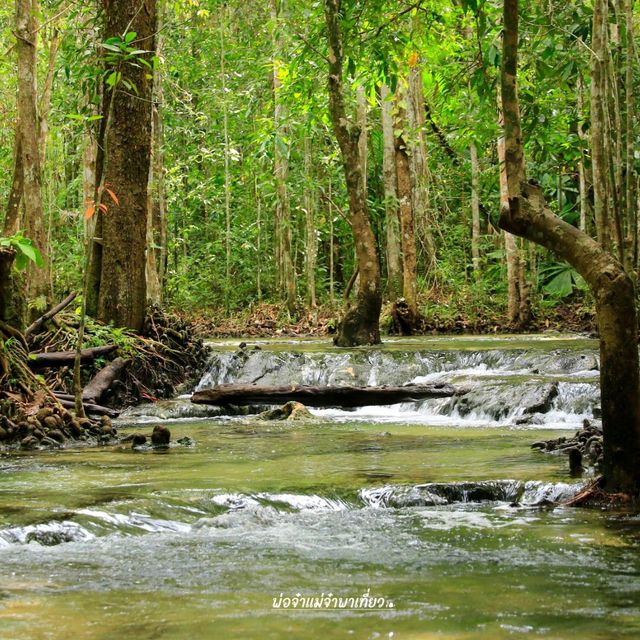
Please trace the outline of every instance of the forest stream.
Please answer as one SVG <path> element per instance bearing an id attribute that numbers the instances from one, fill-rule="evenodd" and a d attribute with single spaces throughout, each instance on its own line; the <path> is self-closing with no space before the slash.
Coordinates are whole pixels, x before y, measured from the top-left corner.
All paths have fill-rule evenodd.
<path id="1" fill-rule="evenodd" d="M 0 639 L 133 638 L 320 638 L 640 638 L 640 517 L 623 512 L 569 508 L 556 504 L 578 492 L 590 477 L 571 477 L 566 457 L 530 449 L 537 440 L 573 435 L 585 420 L 598 420 L 598 342 L 578 337 L 537 335 L 488 337 L 431 337 L 388 339 L 383 346 L 340 351 L 325 340 L 253 340 L 241 351 L 237 340 L 212 342 L 213 354 L 198 389 L 225 382 L 384 385 L 443 381 L 467 390 L 465 395 L 355 410 L 311 409 L 313 419 L 297 422 L 267 421 L 254 415 L 229 415 L 221 408 L 190 404 L 188 395 L 131 409 L 118 420 L 121 433 L 140 431 L 162 422 L 172 430 L 172 444 L 167 450 L 127 445 L 16 452 L 0 455 Z"/>

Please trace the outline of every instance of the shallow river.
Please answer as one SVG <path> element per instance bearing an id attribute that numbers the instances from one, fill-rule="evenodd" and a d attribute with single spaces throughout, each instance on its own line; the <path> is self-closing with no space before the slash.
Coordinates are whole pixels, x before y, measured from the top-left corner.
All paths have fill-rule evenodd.
<path id="1" fill-rule="evenodd" d="M 634 513 L 602 512 L 548 506 L 551 502 L 572 495 L 586 479 L 570 478 L 566 458 L 530 450 L 532 441 L 572 434 L 598 407 L 596 343 L 583 339 L 533 336 L 513 338 L 426 338 L 390 341 L 383 348 L 340 351 L 318 341 L 250 343 L 244 354 L 235 352 L 237 341 L 220 343 L 200 386 L 229 381 L 383 384 L 444 380 L 470 390 L 464 397 L 350 411 L 316 410 L 313 422 L 265 422 L 252 416 L 225 416 L 213 407 L 192 407 L 186 398 L 136 409 L 122 419 L 122 430 L 149 431 L 158 420 L 170 426 L 174 440 L 188 435 L 194 442 L 160 451 L 125 446 L 20 453 L 0 456 L 0 639 L 295 638 L 640 638 L 640 517 Z M 363 608 L 363 593 L 375 600 L 373 609 Z"/>

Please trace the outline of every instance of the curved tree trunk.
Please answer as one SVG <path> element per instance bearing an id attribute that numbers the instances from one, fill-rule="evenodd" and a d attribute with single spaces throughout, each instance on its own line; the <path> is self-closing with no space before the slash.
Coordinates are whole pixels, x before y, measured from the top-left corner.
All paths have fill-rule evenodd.
<path id="1" fill-rule="evenodd" d="M 142 65 L 123 64 L 121 68 L 123 78 L 135 86 L 135 92 L 128 90 L 122 81 L 113 89 L 116 93 L 113 104 L 112 123 L 107 133 L 107 150 L 105 184 L 117 197 L 118 203 L 108 201 L 108 213 L 102 216 L 102 254 L 98 310 L 99 320 L 135 330 L 142 330 L 146 306 L 146 284 L 145 280 L 148 200 L 147 196 L 151 146 L 151 122 L 152 80 L 148 68 Z M 120 0 L 105 0 L 106 37 L 121 35 L 128 31 L 136 31 L 136 46 L 151 53 L 144 54 L 149 60 L 155 51 L 154 40 L 156 29 L 156 0 L 141 0 L 141 4 Z"/>
<path id="2" fill-rule="evenodd" d="M 342 40 L 339 17 L 341 0 L 325 0 L 325 13 L 329 45 L 328 57 L 329 65 L 329 106 L 334 131 L 341 151 L 349 200 L 350 220 L 355 243 L 360 283 L 355 302 L 347 308 L 345 315 L 338 328 L 338 334 L 334 340 L 337 346 L 353 346 L 380 343 L 379 318 L 382 299 L 381 292 L 380 271 L 375 238 L 370 222 L 364 185 L 364 174 L 359 152 L 360 129 L 347 115 L 344 101 Z"/>
<path id="3" fill-rule="evenodd" d="M 640 492 L 640 390 L 637 321 L 633 283 L 617 259 L 586 234 L 562 220 L 549 209 L 540 188 L 525 181 L 523 146 L 517 90 L 518 0 L 504 0 L 504 23 L 502 86 L 509 199 L 501 211 L 500 225 L 503 229 L 542 245 L 572 265 L 588 283 L 595 296 L 600 338 L 600 375 L 604 448 L 603 472 L 606 490 L 627 492 L 636 495 Z"/>

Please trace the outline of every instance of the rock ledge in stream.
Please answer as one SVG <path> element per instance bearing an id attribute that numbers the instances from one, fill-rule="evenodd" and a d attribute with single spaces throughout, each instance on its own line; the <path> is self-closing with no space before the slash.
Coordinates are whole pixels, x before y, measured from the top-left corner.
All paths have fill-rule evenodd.
<path id="1" fill-rule="evenodd" d="M 515 505 L 540 506 L 557 503 L 571 498 L 583 488 L 583 484 L 547 483 L 536 481 L 498 480 L 494 481 L 438 483 L 430 483 L 412 486 L 390 485 L 373 489 L 364 489 L 360 491 L 360 497 L 368 506 L 393 508 L 441 506 L 458 503 L 505 502 Z"/>

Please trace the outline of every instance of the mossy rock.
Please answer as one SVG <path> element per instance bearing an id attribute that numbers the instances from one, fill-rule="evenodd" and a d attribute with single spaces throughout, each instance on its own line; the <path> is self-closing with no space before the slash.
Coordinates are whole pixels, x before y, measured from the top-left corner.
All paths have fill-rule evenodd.
<path id="1" fill-rule="evenodd" d="M 303 421 L 314 420 L 317 418 L 312 415 L 305 405 L 299 402 L 294 401 L 290 401 L 280 407 L 270 410 L 265 411 L 259 414 L 258 418 L 263 420 L 278 421 L 286 420 L 287 421 Z"/>

